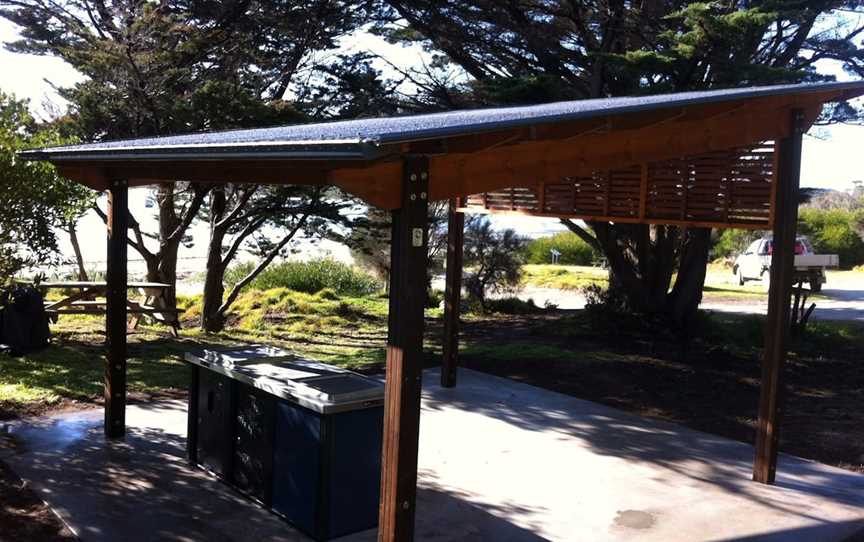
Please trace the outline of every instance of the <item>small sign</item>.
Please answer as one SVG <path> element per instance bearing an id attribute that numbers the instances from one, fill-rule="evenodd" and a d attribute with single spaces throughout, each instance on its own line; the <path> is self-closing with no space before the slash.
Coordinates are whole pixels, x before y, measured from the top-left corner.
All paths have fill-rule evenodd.
<path id="1" fill-rule="evenodd" d="M 413 247 L 423 247 L 424 233 L 422 228 L 413 228 L 412 237 L 412 243 Z"/>

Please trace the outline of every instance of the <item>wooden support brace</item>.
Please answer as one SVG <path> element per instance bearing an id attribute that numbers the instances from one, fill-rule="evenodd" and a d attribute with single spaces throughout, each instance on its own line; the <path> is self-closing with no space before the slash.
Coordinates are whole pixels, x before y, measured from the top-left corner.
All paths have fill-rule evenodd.
<path id="1" fill-rule="evenodd" d="M 463 262 L 464 224 L 464 214 L 457 211 L 457 202 L 454 198 L 449 201 L 448 220 L 448 238 L 446 262 L 444 322 L 443 355 L 441 374 L 441 386 L 446 387 L 455 387 L 457 378 L 458 358 L 458 341 Z"/>
<path id="2" fill-rule="evenodd" d="M 773 249 L 770 272 L 770 283 L 758 420 L 756 438 L 756 454 L 753 471 L 753 480 L 770 485 L 775 479 L 779 439 L 779 425 L 783 392 L 782 372 L 787 352 L 787 344 L 790 331 L 790 307 L 794 274 L 794 261 L 801 155 L 804 115 L 802 111 L 792 111 L 792 128 L 790 136 L 781 140 L 778 146 L 777 169 L 775 173 L 776 193 L 773 226 Z"/>
<path id="3" fill-rule="evenodd" d="M 107 281 L 106 298 L 106 338 L 107 354 L 104 381 L 104 431 L 107 438 L 119 438 L 125 435 L 127 331 L 127 241 L 128 219 L 128 187 L 125 181 L 111 181 L 109 186 L 108 203 Z"/>
<path id="4" fill-rule="evenodd" d="M 417 463 L 421 398 L 422 351 L 426 286 L 429 175 L 428 158 L 406 158 L 403 164 L 402 195 L 401 208 L 393 212 L 388 332 L 383 449 L 382 454 L 382 478 L 379 515 L 379 542 L 409 542 L 413 540 L 416 499 Z"/>

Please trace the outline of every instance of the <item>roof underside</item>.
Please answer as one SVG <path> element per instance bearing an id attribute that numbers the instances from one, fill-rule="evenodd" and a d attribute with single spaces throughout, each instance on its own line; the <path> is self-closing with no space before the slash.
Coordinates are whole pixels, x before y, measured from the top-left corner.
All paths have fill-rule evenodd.
<path id="1" fill-rule="evenodd" d="M 689 156 L 777 139 L 788 135 L 792 109 L 804 113 L 806 126 L 813 122 L 826 102 L 844 100 L 864 94 L 864 81 L 844 83 L 789 85 L 565 102 L 533 106 L 474 110 L 389 118 L 380 118 L 109 142 L 22 152 L 24 158 L 51 161 L 60 167 L 62 174 L 97 189 L 104 189 L 110 179 L 126 179 L 132 186 L 181 180 L 204 182 L 243 182 L 289 184 L 335 184 L 379 207 L 395 208 L 400 202 L 402 156 L 414 155 L 430 156 L 430 193 L 433 200 L 515 187 L 535 187 L 540 183 L 601 170 Z"/>

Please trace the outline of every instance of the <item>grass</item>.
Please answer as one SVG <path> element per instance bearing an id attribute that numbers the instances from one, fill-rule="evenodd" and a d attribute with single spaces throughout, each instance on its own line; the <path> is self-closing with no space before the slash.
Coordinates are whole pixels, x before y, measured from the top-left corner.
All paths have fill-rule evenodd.
<path id="1" fill-rule="evenodd" d="M 240 343 L 263 342 L 284 347 L 301 355 L 358 371 L 373 371 L 381 368 L 385 358 L 388 300 L 380 295 L 362 297 L 340 296 L 328 288 L 312 295 L 279 287 L 265 291 L 249 290 L 240 296 L 230 312 L 226 332 L 206 335 L 196 327 L 201 308 L 200 296 L 179 296 L 177 305 L 184 309 L 184 329 L 179 340 L 171 338 L 165 327 L 144 325 L 129 335 L 128 387 L 131 394 L 149 394 L 184 389 L 187 384 L 182 358 L 185 351 L 207 345 L 220 346 Z M 0 419 L 16 414 L 37 413 L 66 401 L 96 402 L 101 397 L 104 359 L 104 318 L 84 316 L 63 316 L 52 328 L 52 344 L 43 351 L 15 359 L 0 353 Z M 440 309 L 428 309 L 428 317 L 440 317 Z"/>
<path id="2" fill-rule="evenodd" d="M 529 286 L 577 292 L 588 286 L 597 285 L 605 288 L 608 284 L 608 270 L 590 266 L 573 266 L 542 264 L 531 264 L 523 266 L 523 286 Z M 708 269 L 703 296 L 706 301 L 744 301 L 761 300 L 767 298 L 767 287 L 759 281 L 749 281 L 742 286 L 738 285 L 729 267 L 718 264 L 711 264 Z M 829 271 L 829 284 L 835 280 L 848 280 L 858 275 L 851 275 L 857 271 Z M 815 300 L 828 298 L 821 294 L 812 294 L 811 298 Z"/>
<path id="3" fill-rule="evenodd" d="M 579 290 L 585 287 L 596 284 L 605 287 L 608 283 L 608 271 L 599 267 L 583 266 L 569 266 L 545 264 L 530 264 L 523 266 L 523 285 L 564 290 Z"/>

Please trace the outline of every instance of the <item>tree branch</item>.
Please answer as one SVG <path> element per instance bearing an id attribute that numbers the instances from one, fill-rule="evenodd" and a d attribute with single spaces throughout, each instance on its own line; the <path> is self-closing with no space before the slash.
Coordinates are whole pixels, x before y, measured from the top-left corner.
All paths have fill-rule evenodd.
<path id="1" fill-rule="evenodd" d="M 222 264 L 225 265 L 232 260 L 244 240 L 255 231 L 262 226 L 266 219 L 262 218 L 258 218 L 258 219 L 251 221 L 234 239 L 231 246 L 222 260 Z"/>
<path id="2" fill-rule="evenodd" d="M 580 226 L 574 221 L 570 219 L 560 219 L 561 223 L 580 238 L 587 243 L 594 249 L 598 251 L 602 251 L 602 246 L 598 238 L 592 235 L 586 230 Z"/>
<path id="3" fill-rule="evenodd" d="M 197 215 L 209 190 L 208 188 L 202 187 L 196 184 L 193 198 L 189 205 L 185 210 L 179 225 L 175 229 L 168 237 L 165 241 L 170 243 L 183 235 L 183 234 Z"/>
<path id="4" fill-rule="evenodd" d="M 293 238 L 298 231 L 305 223 L 309 215 L 308 211 L 297 222 L 291 230 L 274 249 L 272 249 L 260 263 L 248 274 L 234 286 L 224 302 L 218 310 L 219 316 L 224 315 L 236 299 L 243 288 L 255 279 L 272 261 Z"/>
<path id="5" fill-rule="evenodd" d="M 246 204 L 257 190 L 259 185 L 252 185 L 249 189 L 245 190 L 234 208 L 221 220 L 216 223 L 216 227 L 224 227 L 230 225 L 240 214 Z"/>

